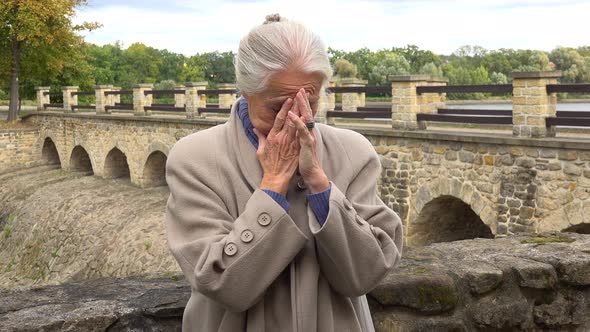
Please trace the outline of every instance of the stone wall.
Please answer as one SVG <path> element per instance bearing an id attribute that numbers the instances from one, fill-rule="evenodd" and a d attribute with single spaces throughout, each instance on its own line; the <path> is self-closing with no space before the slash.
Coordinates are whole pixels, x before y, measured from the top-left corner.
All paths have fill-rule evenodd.
<path id="1" fill-rule="evenodd" d="M 469 219 L 467 209 L 453 209 L 453 213 L 445 211 L 446 215 L 441 215 L 441 209 L 434 209 L 436 216 L 426 216 L 428 204 L 459 206 L 461 201 L 475 213 L 494 235 L 505 235 L 522 232 L 532 233 L 582 227 L 587 233 L 590 221 L 590 143 L 561 139 L 521 139 L 497 136 L 449 134 L 430 132 L 392 132 L 388 130 L 357 129 L 372 142 L 381 157 L 383 169 L 380 185 L 381 198 L 400 214 L 405 223 L 408 243 L 417 244 L 455 240 L 459 238 L 444 238 L 445 233 L 458 234 L 471 231 L 464 227 L 454 228 L 458 225 L 453 221 Z M 486 229 L 481 229 L 478 237 L 489 237 Z M 472 238 L 473 232 L 462 238 Z M 452 198 L 460 201 L 454 204 Z M 446 200 L 447 204 L 436 200 Z"/>
<path id="2" fill-rule="evenodd" d="M 381 282 L 370 294 L 376 331 L 589 331 L 590 325 L 590 236 L 571 233 L 557 233 L 534 236 L 528 235 L 512 236 L 500 239 L 482 239 L 433 244 L 425 247 L 407 249 L 400 265 Z"/>
<path id="3" fill-rule="evenodd" d="M 380 197 L 404 219 L 408 244 L 422 244 L 468 238 L 502 236 L 514 233 L 571 230 L 590 233 L 590 142 L 586 139 L 558 138 L 521 138 L 497 134 L 459 133 L 455 134 L 423 130 L 407 131 L 361 127 L 349 127 L 367 136 L 381 156 L 383 170 L 379 185 Z M 143 187 L 154 178 L 154 171 L 162 168 L 162 163 L 148 163 L 148 159 L 157 160 L 152 154 L 159 152 L 165 155 L 178 139 L 191 133 L 223 122 L 223 120 L 162 117 L 136 117 L 118 114 L 100 116 L 75 114 L 41 113 L 28 117 L 27 122 L 40 125 L 39 146 L 48 137 L 55 142 L 63 168 L 69 171 L 72 151 L 78 145 L 87 151 L 95 175 L 108 176 L 106 160 L 109 152 L 116 148 L 126 156 L 132 182 Z M 442 215 L 430 212 L 442 210 L 448 212 Z"/>
<path id="4" fill-rule="evenodd" d="M 42 147 L 45 139 L 50 138 L 56 145 L 60 161 L 63 169 L 68 170 L 72 169 L 71 160 L 72 152 L 76 146 L 82 147 L 87 153 L 91 163 L 93 173 L 98 176 L 115 177 L 122 175 L 116 172 L 124 162 L 115 150 L 109 157 L 110 152 L 114 149 L 118 149 L 125 157 L 128 165 L 130 178 L 133 183 L 140 186 L 146 185 L 144 177 L 150 178 L 152 170 L 146 170 L 145 166 L 152 153 L 161 153 L 167 156 L 169 150 L 177 140 L 192 133 L 223 122 L 219 120 L 203 119 L 193 121 L 184 119 L 173 119 L 162 117 L 143 117 L 140 121 L 137 117 L 126 115 L 106 115 L 98 117 L 93 115 L 80 115 L 48 114 L 30 117 L 26 121 L 39 126 L 39 139 L 36 146 Z"/>
<path id="5" fill-rule="evenodd" d="M 392 270 L 368 296 L 376 332 L 420 331 L 453 332 L 474 331 L 590 331 L 590 235 L 563 233 L 538 236 L 525 235 L 494 239 L 468 240 L 407 249 L 399 266 Z M 168 278 L 109 278 L 67 283 L 63 285 L 5 290 L 0 290 L 0 326 L 3 331 L 94 331 L 98 330 L 121 331 L 164 331 L 179 330 L 185 305 L 190 295 L 190 288 L 181 275 L 169 275 Z"/>
<path id="6" fill-rule="evenodd" d="M 38 129 L 33 128 L 29 129 L 0 129 L 0 173 L 13 169 L 27 167 L 39 163 L 41 156 L 41 150 L 39 149 L 37 144 L 39 133 Z"/>

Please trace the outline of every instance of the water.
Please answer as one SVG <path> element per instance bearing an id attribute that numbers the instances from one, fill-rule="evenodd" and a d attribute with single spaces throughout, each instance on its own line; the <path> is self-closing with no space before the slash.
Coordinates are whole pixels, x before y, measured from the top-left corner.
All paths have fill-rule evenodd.
<path id="1" fill-rule="evenodd" d="M 0 232 L 0 266 L 0 287 L 12 287 L 16 285 L 45 284 L 55 284 L 67 281 L 106 276 L 123 276 L 156 273 L 173 274 L 180 270 L 167 247 L 163 222 L 166 202 L 169 192 L 167 186 L 143 189 L 133 186 L 128 179 L 117 179 L 107 180 L 78 173 L 66 172 L 53 166 L 41 166 L 0 175 Z"/>
<path id="2" fill-rule="evenodd" d="M 480 103 L 478 104 L 457 104 L 447 105 L 447 108 L 460 109 L 489 109 L 508 110 L 512 110 L 512 104 L 508 103 L 488 104 L 489 103 L 484 104 Z M 581 111 L 590 112 L 590 102 L 588 103 L 557 103 L 557 111 Z"/>

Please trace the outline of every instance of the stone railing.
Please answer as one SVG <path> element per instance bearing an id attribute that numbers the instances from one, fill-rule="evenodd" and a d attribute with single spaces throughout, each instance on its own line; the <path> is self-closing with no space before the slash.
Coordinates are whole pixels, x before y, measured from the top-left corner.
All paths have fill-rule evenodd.
<path id="1" fill-rule="evenodd" d="M 235 84 L 219 84 L 217 89 L 206 89 L 208 82 L 189 82 L 178 86 L 173 90 L 153 90 L 153 84 L 136 84 L 132 90 L 121 90 L 121 88 L 110 85 L 96 85 L 94 92 L 80 92 L 77 86 L 62 87 L 62 92 L 50 92 L 50 87 L 37 87 L 37 110 L 41 112 L 50 109 L 57 109 L 66 112 L 94 111 L 98 114 L 108 114 L 114 111 L 121 111 L 131 113 L 138 116 L 147 116 L 158 113 L 179 114 L 185 113 L 187 118 L 201 117 L 201 113 L 228 113 L 231 106 L 237 98 L 237 92 Z M 154 95 L 174 95 L 174 104 L 153 104 Z M 78 105 L 78 95 L 94 95 L 94 105 Z M 207 105 L 207 95 L 217 95 L 220 103 L 213 105 Z M 51 95 L 63 95 L 63 104 L 51 103 L 50 99 Z M 121 95 L 132 95 L 133 102 L 128 104 L 121 104 Z"/>
<path id="2" fill-rule="evenodd" d="M 551 72 L 514 72 L 512 84 L 496 85 L 447 86 L 447 80 L 423 75 L 392 76 L 390 87 L 377 87 L 367 86 L 367 81 L 354 79 L 344 79 L 337 88 L 332 81 L 321 96 L 316 121 L 332 124 L 336 124 L 335 118 L 352 119 L 378 119 L 383 120 L 395 130 L 427 130 L 427 124 L 434 122 L 441 122 L 502 125 L 511 129 L 515 137 L 539 137 L 554 136 L 556 125 L 590 127 L 590 112 L 556 112 L 556 92 L 573 92 L 590 93 L 590 84 L 561 85 L 556 83 L 561 74 L 557 71 Z M 206 89 L 207 82 L 189 82 L 172 90 L 153 90 L 152 84 L 138 84 L 131 90 L 123 91 L 110 85 L 96 85 L 95 90 L 95 106 L 79 106 L 77 96 L 81 94 L 92 94 L 92 92 L 79 92 L 76 86 L 63 87 L 61 92 L 50 92 L 48 87 L 37 87 L 37 106 L 39 111 L 44 111 L 49 107 L 58 108 L 66 112 L 74 112 L 83 109 L 94 109 L 97 114 L 110 113 L 111 110 L 125 110 L 139 116 L 146 116 L 158 111 L 179 114 L 185 113 L 187 118 L 203 117 L 208 113 L 229 113 L 229 109 L 238 96 L 235 84 L 220 84 L 218 89 Z M 512 95 L 513 110 L 454 110 L 446 109 L 446 94 L 458 92 L 497 92 Z M 391 96 L 391 104 L 385 107 L 366 107 L 366 93 L 377 92 Z M 174 95 L 175 104 L 153 104 L 153 95 Z M 133 95 L 133 104 L 120 104 L 117 99 L 122 94 Z M 63 104 L 51 104 L 50 99 L 51 94 L 63 94 Z M 207 105 L 206 95 L 219 95 L 219 105 Z M 335 94 L 342 93 L 341 109 L 336 111 Z"/>

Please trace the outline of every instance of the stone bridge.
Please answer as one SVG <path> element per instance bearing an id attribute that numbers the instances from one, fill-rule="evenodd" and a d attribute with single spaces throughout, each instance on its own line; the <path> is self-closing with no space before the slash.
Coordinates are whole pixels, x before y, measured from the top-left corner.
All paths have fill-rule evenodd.
<path id="1" fill-rule="evenodd" d="M 394 131 L 389 128 L 374 128 L 356 126 L 348 128 L 358 131 L 370 140 L 381 157 L 383 170 L 379 183 L 380 197 L 404 219 L 408 245 L 418 245 L 480 237 L 489 238 L 521 232 L 562 231 L 590 233 L 590 140 L 567 138 L 529 138 L 507 135 L 426 130 Z M 53 163 L 67 171 L 84 172 L 105 178 L 128 177 L 133 184 L 142 187 L 165 185 L 165 163 L 169 150 L 178 139 L 189 134 L 224 122 L 224 119 L 182 118 L 120 114 L 81 114 L 45 111 L 30 114 L 22 121 L 31 127 L 11 134 L 0 132 L 0 138 L 8 148 L 0 159 L 8 159 L 7 152 L 13 151 L 13 156 L 27 156 L 36 163 Z"/>

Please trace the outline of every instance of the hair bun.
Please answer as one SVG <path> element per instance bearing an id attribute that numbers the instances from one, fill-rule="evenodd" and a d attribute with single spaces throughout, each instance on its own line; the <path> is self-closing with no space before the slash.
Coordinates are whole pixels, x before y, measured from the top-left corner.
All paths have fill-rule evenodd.
<path id="1" fill-rule="evenodd" d="M 280 16 L 281 15 L 277 13 L 275 14 L 271 14 L 266 16 L 265 21 L 263 24 L 268 24 L 276 22 L 284 21 L 285 19 Z"/>

